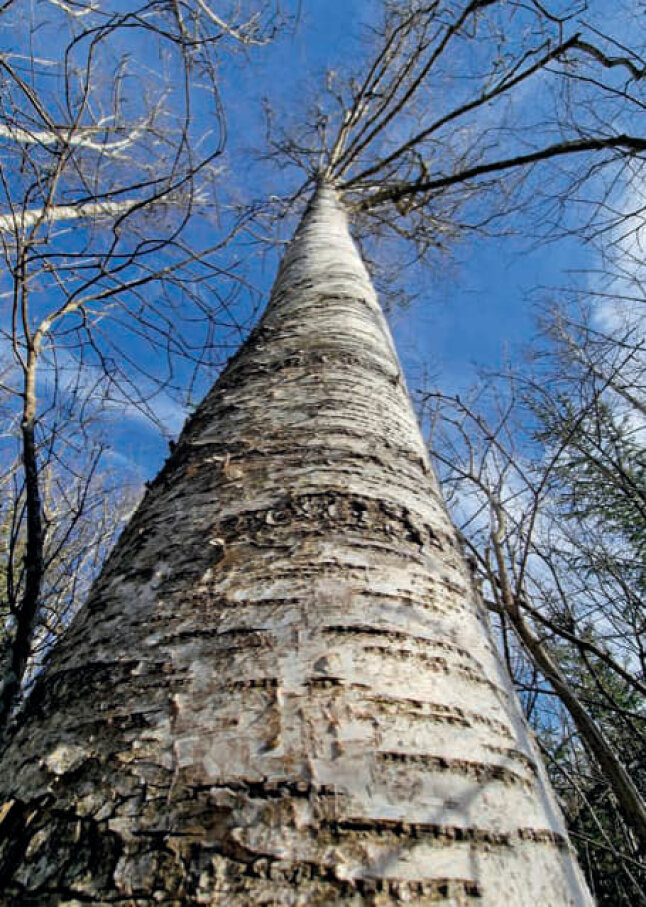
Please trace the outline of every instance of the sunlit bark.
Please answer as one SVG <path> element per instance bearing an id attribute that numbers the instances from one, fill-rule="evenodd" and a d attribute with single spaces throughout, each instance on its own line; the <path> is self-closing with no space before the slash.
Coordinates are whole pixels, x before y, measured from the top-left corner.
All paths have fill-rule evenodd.
<path id="1" fill-rule="evenodd" d="M 7 233 L 12 234 L 18 231 L 26 230 L 42 222 L 50 223 L 92 219 L 95 223 L 104 218 L 112 218 L 125 215 L 132 210 L 137 207 L 137 200 L 128 199 L 114 202 L 94 202 L 78 205 L 54 205 L 43 208 L 24 209 L 14 214 L 6 214 L 0 215 L 0 233 Z"/>
<path id="2" fill-rule="evenodd" d="M 189 423 L 112 556 L 85 607 L 50 660 L 2 762 L 0 839 L 6 902 L 91 902 L 242 905 L 389 904 L 554 907 L 592 904 L 571 853 L 560 814 L 495 646 L 429 465 L 388 329 L 333 189 L 323 185 L 317 193 L 285 257 L 265 316 Z"/>

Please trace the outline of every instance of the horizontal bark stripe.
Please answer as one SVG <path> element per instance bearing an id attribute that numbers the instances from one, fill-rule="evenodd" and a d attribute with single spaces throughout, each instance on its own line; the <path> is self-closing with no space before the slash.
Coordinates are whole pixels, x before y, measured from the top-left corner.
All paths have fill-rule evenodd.
<path id="1" fill-rule="evenodd" d="M 449 846 L 454 842 L 465 842 L 471 844 L 485 844 L 496 847 L 513 847 L 526 842 L 555 846 L 558 849 L 568 850 L 569 844 L 565 837 L 549 829 L 519 828 L 511 832 L 500 832 L 485 828 L 475 827 L 448 826 L 434 823 L 417 823 L 388 819 L 357 818 L 353 817 L 324 822 L 324 827 L 329 828 L 335 833 L 340 835 L 358 832 L 372 836 L 382 837 L 388 835 L 416 839 L 422 837 L 431 838 L 436 844 Z"/>
<path id="2" fill-rule="evenodd" d="M 418 766 L 425 771 L 461 775 L 471 778 L 479 782 L 488 783 L 496 781 L 512 785 L 516 784 L 529 786 L 534 783 L 533 778 L 526 775 L 522 775 L 500 764 L 486 763 L 463 759 L 442 757 L 433 754 L 398 751 L 378 751 L 375 756 L 379 762 L 392 765 Z"/>
<path id="3" fill-rule="evenodd" d="M 385 695 L 375 696 L 367 695 L 363 698 L 377 709 L 378 715 L 384 712 L 405 713 L 411 718 L 431 722 L 440 722 L 444 721 L 468 727 L 475 725 L 483 725 L 496 734 L 509 739 L 513 737 L 509 725 L 479 713 L 465 710 L 453 705 L 449 706 L 437 703 L 431 700 L 412 699 L 404 696 L 398 697 Z"/>

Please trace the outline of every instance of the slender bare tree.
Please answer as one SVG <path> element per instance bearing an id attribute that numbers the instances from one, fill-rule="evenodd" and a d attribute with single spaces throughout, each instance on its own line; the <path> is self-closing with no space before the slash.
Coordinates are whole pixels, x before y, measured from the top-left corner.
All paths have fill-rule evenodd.
<path id="1" fill-rule="evenodd" d="M 112 402 L 103 398 L 97 383 L 107 386 L 107 381 L 86 385 L 87 371 L 80 366 L 72 376 L 69 369 L 54 371 L 62 386 L 47 388 L 48 410 L 41 409 L 36 438 L 44 533 L 41 603 L 33 628 L 30 659 L 25 674 L 33 674 L 44 652 L 64 630 L 74 611 L 80 604 L 125 521 L 131 515 L 139 495 L 140 479 L 134 467 L 128 472 L 126 459 L 109 469 L 110 456 L 106 457 L 107 439 L 104 410 Z M 24 474 L 21 465 L 21 432 L 12 396 L 1 409 L 5 427 L 2 443 L 3 462 L 1 515 L 0 592 L 3 644 L 2 677 L 14 673 L 15 641 L 23 626 L 19 620 L 25 580 L 25 551 L 26 535 Z M 5 374 L 9 391 L 18 371 L 15 367 Z"/>
<path id="2" fill-rule="evenodd" d="M 5 3 L 0 11 L 6 34 L 30 35 L 29 56 L 10 48 L 0 56 L 0 240 L 5 266 L 0 289 L 12 308 L 0 329 L 13 355 L 15 370 L 3 390 L 12 396 L 20 413 L 23 473 L 13 536 L 24 540 L 22 581 L 9 591 L 11 620 L 5 635 L 11 650 L 0 696 L 0 727 L 18 701 L 39 624 L 47 561 L 48 531 L 58 540 L 66 530 L 53 528 L 43 509 L 44 451 L 61 458 L 51 392 L 71 396 L 70 372 L 119 403 L 154 417 L 150 401 L 159 390 L 190 385 L 195 369 L 220 357 L 212 337 L 217 324 L 224 346 L 226 330 L 238 327 L 229 307 L 236 290 L 216 255 L 238 225 L 229 222 L 219 233 L 195 229 L 215 207 L 214 187 L 224 143 L 224 125 L 217 94 L 216 62 L 225 45 L 251 45 L 268 41 L 279 21 L 271 5 L 225 20 L 206 2 L 146 3 L 127 7 L 51 1 L 34 10 L 21 3 Z M 92 457 L 87 464 L 90 476 L 98 464 Z"/>
<path id="3" fill-rule="evenodd" d="M 593 783 L 583 778 L 572 788 L 572 774 L 602 775 L 593 785 L 610 792 L 610 802 L 618 805 L 617 833 L 608 841 L 608 831 L 592 811 L 600 833 L 584 845 L 613 850 L 627 877 L 627 902 L 646 897 L 643 877 L 636 868 L 646 845 L 646 789 L 642 769 L 646 722 L 643 601 L 645 540 L 644 431 L 642 418 L 644 361 L 642 318 L 602 330 L 581 307 L 576 314 L 563 308 L 550 311 L 545 324 L 550 345 L 539 350 L 534 377 L 525 372 L 506 377 L 507 385 L 496 406 L 481 392 L 479 402 L 433 394 L 435 435 L 433 444 L 448 488 L 465 515 L 463 529 L 492 610 L 509 626 L 567 711 L 569 728 L 583 744 L 589 760 L 583 769 L 569 770 L 570 803 L 578 803 L 574 817 L 581 828 L 581 812 L 591 810 L 579 793 Z M 529 697 L 537 719 L 556 749 L 570 747 L 548 731 L 555 719 L 543 720 L 545 705 Z M 520 684 L 527 683 L 527 667 L 520 671 Z M 609 902 L 618 902 L 616 889 Z"/>

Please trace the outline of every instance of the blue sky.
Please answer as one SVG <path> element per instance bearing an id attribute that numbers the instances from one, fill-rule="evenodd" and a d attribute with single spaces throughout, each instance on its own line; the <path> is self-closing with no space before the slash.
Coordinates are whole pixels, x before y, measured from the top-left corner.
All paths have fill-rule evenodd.
<path id="1" fill-rule="evenodd" d="M 517 355 L 534 333 L 534 307 L 541 297 L 540 288 L 564 284 L 568 268 L 583 267 L 589 256 L 573 243 L 542 245 L 527 238 L 489 238 L 479 236 L 457 244 L 445 262 L 418 278 L 412 307 L 392 312 L 391 324 L 411 390 L 417 388 L 425 375 L 447 392 L 462 392 L 476 380 L 478 369 L 498 369 L 508 357 Z M 240 193 L 260 197 L 283 191 L 280 171 L 252 159 L 254 150 L 263 148 L 264 123 L 261 100 L 267 96 L 280 126 L 280 114 L 316 95 L 327 69 L 342 67 L 345 56 L 353 54 L 370 12 L 377 5 L 367 0 L 305 0 L 297 28 L 263 49 L 255 49 L 246 61 L 239 57 L 223 66 L 222 95 L 228 123 L 228 178 L 240 185 Z M 278 260 L 271 254 L 252 268 L 253 279 L 267 298 Z M 243 172 L 237 171 L 236 160 L 245 159 Z"/>
<path id="2" fill-rule="evenodd" d="M 489 238 L 482 235 L 469 237 L 453 246 L 449 258 L 416 279 L 414 304 L 409 309 L 392 313 L 391 323 L 411 389 L 416 387 L 422 375 L 431 374 L 446 392 L 464 391 L 475 379 L 479 369 L 498 369 L 510 357 L 516 358 L 534 335 L 537 306 L 551 295 L 552 288 L 572 285 L 572 273 L 596 266 L 597 252 L 570 239 L 545 244 L 530 236 L 542 232 L 519 219 L 508 224 L 521 235 Z M 255 55 L 243 72 L 238 72 L 233 90 L 249 98 L 264 92 L 270 97 L 278 119 L 282 111 L 316 93 L 326 69 L 340 67 L 344 58 L 356 52 L 356 42 L 376 4 L 360 0 L 305 0 L 298 28 L 292 36 L 282 39 L 262 53 Z M 621 16 L 635 8 L 629 0 L 603 0 L 587 11 L 588 22 L 606 27 L 611 20 L 614 36 L 628 38 L 629 19 Z M 232 161 L 237 141 L 248 149 L 258 125 L 253 118 L 253 104 L 235 103 L 233 93 L 230 98 Z M 259 190 L 269 193 L 281 190 L 273 181 L 281 176 L 265 166 L 257 171 Z M 531 85 L 522 100 L 531 111 L 541 110 L 540 83 Z"/>
<path id="3" fill-rule="evenodd" d="M 455 244 L 446 260 L 416 277 L 415 300 L 409 308 L 392 311 L 390 321 L 411 391 L 428 384 L 449 393 L 463 392 L 477 380 L 479 370 L 500 369 L 508 358 L 516 358 L 534 335 L 535 309 L 544 289 L 568 283 L 567 271 L 593 261 L 590 253 L 572 243 L 542 244 L 526 237 L 489 238 L 479 235 Z M 240 186 L 240 194 L 259 198 L 284 191 L 280 170 L 253 159 L 254 151 L 263 149 L 264 133 L 262 97 L 269 99 L 279 126 L 281 115 L 316 94 L 328 68 L 342 67 L 345 56 L 352 55 L 375 3 L 364 0 L 304 0 L 297 28 L 265 48 L 255 49 L 246 60 L 241 55 L 223 65 L 221 90 L 228 123 L 228 179 Z M 136 432 L 123 425 L 125 449 L 147 476 L 154 474 L 167 445 L 138 419 Z M 276 255 L 271 253 L 252 266 L 250 275 L 266 300 L 277 265 Z M 161 399 L 159 411 L 171 432 L 177 430 L 182 414 L 175 404 Z M 237 160 L 245 160 L 242 172 L 236 169 Z"/>
<path id="4" fill-rule="evenodd" d="M 414 301 L 409 308 L 392 312 L 391 321 L 398 349 L 412 390 L 419 387 L 424 376 L 448 393 L 463 392 L 475 381 L 479 367 L 496 370 L 509 357 L 515 358 L 531 338 L 534 327 L 534 306 L 541 300 L 541 289 L 569 283 L 568 271 L 594 264 L 594 253 L 571 242 L 540 244 L 527 237 L 527 224 L 511 220 L 510 225 L 526 236 L 497 238 L 469 235 L 452 247 L 448 256 L 414 277 Z M 267 164 L 257 156 L 264 148 L 263 97 L 268 97 L 278 123 L 292 111 L 305 111 L 304 101 L 314 98 L 328 68 L 343 68 L 345 61 L 356 57 L 357 41 L 378 4 L 375 0 L 303 0 L 298 26 L 268 46 L 222 58 L 220 88 L 228 125 L 228 148 L 223 183 L 227 188 L 223 198 L 260 199 L 295 188 L 295 177 Z M 109 436 L 115 463 L 131 462 L 142 479 L 154 475 L 167 453 L 167 441 L 139 415 L 114 408 Z M 278 261 L 276 250 L 267 250 L 264 258 L 254 258 L 258 250 L 243 245 L 235 252 L 261 298 L 267 299 Z M 175 396 L 161 393 L 153 405 L 168 434 L 175 435 L 183 422 L 184 408 Z M 596 5 L 597 14 L 613 11 L 613 27 L 621 28 L 619 9 L 631 7 L 630 0 L 599 0 Z M 238 301 L 239 311 L 247 316 L 258 302 L 242 293 Z M 212 115 L 207 96 L 200 114 L 207 129 Z M 524 97 L 529 111 L 540 110 L 540 97 Z M 143 59 L 139 63 L 153 67 L 156 61 Z M 284 228 L 289 232 L 295 224 L 293 218 Z M 200 393 L 206 389 L 206 379 L 200 384 Z"/>

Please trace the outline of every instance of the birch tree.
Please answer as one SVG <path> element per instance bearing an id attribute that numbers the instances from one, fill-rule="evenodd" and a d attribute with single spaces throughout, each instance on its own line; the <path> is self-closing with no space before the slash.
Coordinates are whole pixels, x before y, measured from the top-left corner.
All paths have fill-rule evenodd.
<path id="1" fill-rule="evenodd" d="M 37 611 L 42 572 L 43 532 L 35 456 L 36 376 L 42 349 L 61 332 L 67 351 L 109 374 L 117 398 L 152 414 L 149 399 L 161 387 L 178 388 L 192 382 L 191 369 L 213 356 L 214 330 L 225 325 L 242 330 L 235 316 L 235 291 L 215 256 L 225 239 L 206 247 L 187 240 L 192 223 L 209 205 L 223 147 L 213 51 L 226 43 L 251 48 L 270 39 L 281 21 L 276 10 L 222 16 L 203 2 L 180 4 L 147 4 L 124 11 L 98 11 L 89 5 L 47 3 L 52 19 L 39 22 L 38 34 L 69 28 L 64 62 L 39 56 L 25 79 L 14 51 L 3 57 L 6 105 L 0 136 L 9 151 L 3 179 L 5 213 L 0 213 L 15 317 L 8 333 L 22 373 L 23 430 L 28 508 L 27 579 L 21 611 L 27 640 Z M 614 182 L 638 164 L 643 139 L 629 132 L 631 108 L 638 109 L 642 57 L 588 27 L 584 36 L 576 10 L 562 1 L 547 5 L 474 0 L 468 3 L 387 3 L 362 73 L 342 81 L 330 76 L 328 98 L 308 134 L 275 142 L 276 151 L 306 172 L 308 186 L 316 172 L 326 173 L 343 191 L 365 251 L 383 232 L 410 240 L 421 257 L 463 231 L 469 211 L 481 228 L 503 212 L 483 214 L 477 198 L 491 186 L 491 174 L 514 173 L 520 186 L 537 163 L 568 157 L 595 161 L 593 169 L 574 174 L 584 182 L 606 164 Z M 542 129 L 531 151 L 522 146 L 529 127 L 522 115 L 510 121 L 507 106 L 539 78 L 558 92 L 559 139 L 550 128 Z M 130 347 L 140 337 L 158 361 L 162 348 L 168 370 L 142 368 Z M 452 71 L 469 73 L 468 90 L 438 91 Z M 17 680 L 6 687 L 4 714 L 15 698 L 30 646 L 24 643 Z M 153 77 L 145 57 L 153 51 L 164 63 Z M 142 65 L 125 64 L 128 36 Z M 195 111 L 214 125 L 205 136 L 196 124 Z M 4 16 L 21 15 L 20 3 L 5 4 Z M 136 79 L 149 87 L 133 99 L 130 87 Z M 229 221 L 224 236 L 235 234 L 242 224 Z M 33 31 L 35 23 L 21 21 L 21 31 Z M 505 137 L 504 156 L 497 153 L 500 135 Z M 55 73 L 58 90 L 47 89 Z M 146 285 L 155 282 L 155 301 Z"/>
<path id="2" fill-rule="evenodd" d="M 6 901 L 105 901 L 253 904 L 371 903 L 559 905 L 592 903 L 565 836 L 563 821 L 501 663 L 433 476 L 387 327 L 332 186 L 321 184 L 286 254 L 264 317 L 194 415 L 112 555 L 86 603 L 39 678 L 3 757 L 0 849 Z"/>
<path id="3" fill-rule="evenodd" d="M 350 242 L 339 203 L 325 191 L 313 206 L 283 267 L 266 317 L 189 425 L 90 596 L 15 722 L 4 758 L 8 777 L 21 776 L 5 789 L 2 823 L 6 896 L 95 901 L 174 897 L 179 903 L 370 902 L 586 904 L 591 902 L 565 839 L 563 822 L 517 708 L 432 477 L 402 386 L 401 373 L 363 268 Z M 387 4 L 373 55 L 359 77 L 329 85 L 339 109 L 324 108 L 303 136 L 279 138 L 274 149 L 300 168 L 298 199 L 318 180 L 335 184 L 363 239 L 387 231 L 412 242 L 422 256 L 472 225 L 484 229 L 535 187 L 534 166 L 556 160 L 583 160 L 585 168 L 569 175 L 585 183 L 604 165 L 612 180 L 639 166 L 645 142 L 617 120 L 585 119 L 593 108 L 577 102 L 596 81 L 604 111 L 639 106 L 640 56 L 608 38 L 577 33 L 571 6 L 474 0 L 466 3 Z M 523 115 L 508 123 L 506 102 L 538 75 L 559 90 L 560 126 L 539 131 Z M 163 191 L 151 190 L 150 206 L 171 206 L 163 248 L 184 254 L 173 206 L 188 193 L 188 208 L 199 198 L 196 179 L 216 158 L 206 158 L 198 170 L 177 166 Z M 137 225 L 146 205 L 118 212 L 112 188 L 91 213 L 113 218 L 110 255 L 118 255 L 123 223 L 135 230 L 137 254 L 158 250 L 156 235 Z M 140 288 L 126 267 L 107 288 L 101 275 L 73 296 L 82 314 Z M 196 8 L 230 40 L 241 33 L 200 2 Z M 442 89 L 450 66 L 470 77 L 452 99 Z M 172 285 L 180 266 L 173 256 L 156 274 Z M 186 47 L 186 7 L 170 16 Z M 506 203 L 484 211 L 480 189 L 490 190 Z M 198 270 L 208 261 L 203 250 L 187 259 Z M 165 323 L 161 333 L 172 350 L 176 337 Z M 186 128 L 174 161 L 184 161 Z M 515 176 L 514 184 L 498 182 L 499 173 Z"/>

